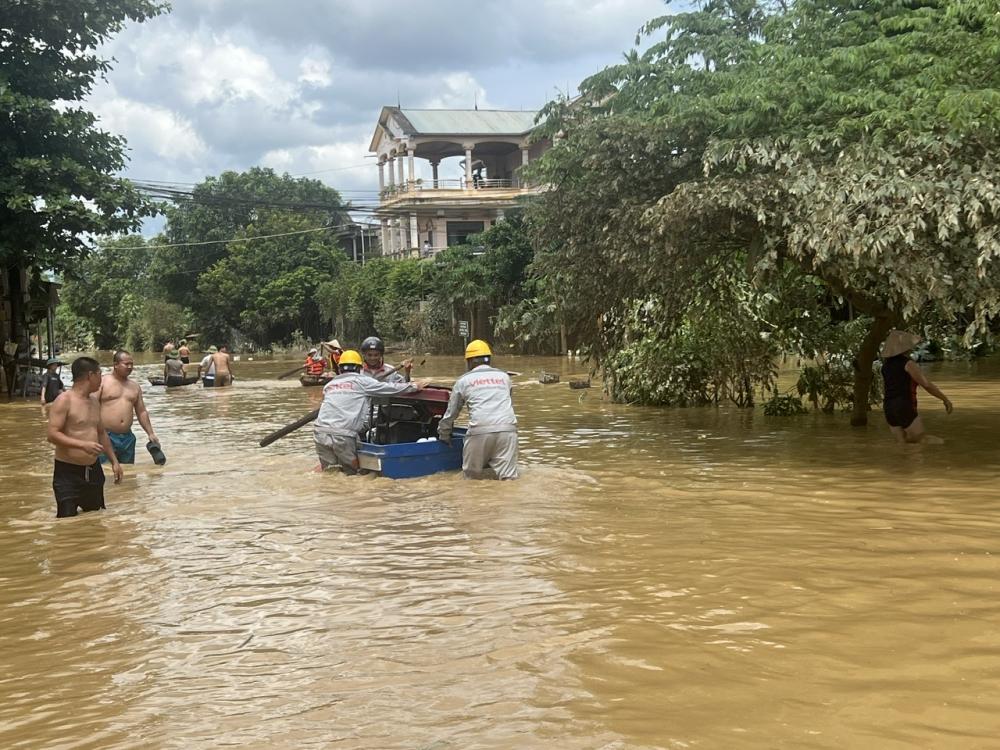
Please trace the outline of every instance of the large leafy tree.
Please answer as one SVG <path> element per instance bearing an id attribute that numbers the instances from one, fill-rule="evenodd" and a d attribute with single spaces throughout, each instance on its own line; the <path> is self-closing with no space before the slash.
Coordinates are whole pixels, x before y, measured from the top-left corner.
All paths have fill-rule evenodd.
<path id="1" fill-rule="evenodd" d="M 349 220 L 338 192 L 320 181 L 281 175 L 268 168 L 255 167 L 243 172 L 228 172 L 207 178 L 193 188 L 190 195 L 179 197 L 174 205 L 166 209 L 167 220 L 164 235 L 167 244 L 176 246 L 159 250 L 153 262 L 152 274 L 159 279 L 171 299 L 197 312 L 205 307 L 197 284 L 191 282 L 229 256 L 231 250 L 226 241 L 249 236 L 251 226 L 257 235 L 270 233 L 262 231 L 262 217 L 267 217 L 263 223 L 274 224 L 280 214 L 288 217 L 287 226 L 303 229 L 343 224 Z M 280 242 L 269 245 L 271 252 L 279 252 Z"/>
<path id="2" fill-rule="evenodd" d="M 61 270 L 68 260 L 86 253 L 89 235 L 134 231 L 152 208 L 127 181 L 116 176 L 125 164 L 125 140 L 100 129 L 94 116 L 78 104 L 89 94 L 95 80 L 108 72 L 111 63 L 96 54 L 96 49 L 128 21 L 140 22 L 165 10 L 167 4 L 153 0 L 5 0 L 0 11 L 0 265 L 32 265 Z"/>
<path id="3" fill-rule="evenodd" d="M 316 291 L 319 285 L 336 277 L 346 260 L 343 250 L 329 232 L 314 232 L 316 222 L 310 217 L 276 211 L 260 211 L 255 222 L 238 231 L 227 246 L 225 256 L 197 278 L 198 304 L 195 311 L 208 334 L 225 339 L 230 329 L 239 330 L 263 345 L 286 338 L 297 330 L 314 339 L 326 334 L 316 299 Z"/>
<path id="4" fill-rule="evenodd" d="M 664 34 L 664 41 L 585 82 L 584 107 L 552 106 L 549 126 L 566 136 L 540 167 L 545 177 L 563 182 L 540 203 L 554 251 L 540 264 L 561 275 L 573 293 L 560 301 L 599 349 L 620 350 L 615 324 L 636 300 L 654 295 L 684 309 L 691 295 L 716 277 L 711 270 L 743 263 L 763 292 L 791 270 L 871 317 L 871 328 L 857 351 L 853 423 L 864 424 L 872 360 L 887 329 L 932 311 L 944 317 L 967 313 L 970 336 L 983 329 L 1000 308 L 1000 281 L 994 268 L 1000 212 L 999 173 L 995 156 L 1000 136 L 1000 18 L 996 2 L 803 0 L 777 4 L 744 0 L 712 0 L 691 13 L 655 19 L 646 30 Z M 588 298 L 603 288 L 609 313 L 600 313 Z M 557 220 L 560 208 L 579 222 Z"/>

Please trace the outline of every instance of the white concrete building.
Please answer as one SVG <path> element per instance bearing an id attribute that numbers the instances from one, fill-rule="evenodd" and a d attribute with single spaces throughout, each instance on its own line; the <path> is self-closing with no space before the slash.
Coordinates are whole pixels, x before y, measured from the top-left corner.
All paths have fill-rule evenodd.
<path id="1" fill-rule="evenodd" d="M 380 222 L 383 255 L 397 257 L 435 254 L 448 246 L 462 244 L 467 236 L 485 231 L 524 196 L 537 191 L 521 179 L 521 168 L 540 156 L 549 146 L 548 142 L 529 143 L 537 112 L 531 111 L 471 110 L 435 110 L 383 107 L 369 150 L 376 155 L 379 173 L 380 199 L 377 215 Z M 449 170 L 442 172 L 442 162 L 450 159 Z"/>

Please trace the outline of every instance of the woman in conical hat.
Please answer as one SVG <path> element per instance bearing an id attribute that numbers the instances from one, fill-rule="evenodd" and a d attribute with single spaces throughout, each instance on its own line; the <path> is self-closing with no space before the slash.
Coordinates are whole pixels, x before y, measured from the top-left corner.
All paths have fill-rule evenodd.
<path id="1" fill-rule="evenodd" d="M 952 403 L 925 375 L 917 363 L 909 357 L 910 353 L 921 341 L 920 337 L 904 331 L 892 330 L 887 337 L 882 350 L 882 373 L 885 385 L 883 406 L 886 419 L 893 434 L 899 442 L 918 442 L 925 436 L 922 421 L 917 412 L 916 386 L 921 386 L 929 393 L 942 401 L 948 414 L 954 409 Z"/>

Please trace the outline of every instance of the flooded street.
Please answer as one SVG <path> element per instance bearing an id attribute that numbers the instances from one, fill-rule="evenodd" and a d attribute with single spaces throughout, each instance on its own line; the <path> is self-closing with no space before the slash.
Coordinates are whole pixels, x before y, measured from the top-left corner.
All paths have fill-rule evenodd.
<path id="1" fill-rule="evenodd" d="M 273 378 L 296 362 L 237 362 L 233 389 L 153 388 L 145 378 L 159 367 L 139 366 L 136 373 L 169 462 L 154 466 L 137 423 L 138 455 L 121 486 L 107 485 L 107 511 L 55 522 L 51 453 L 38 403 L 0 403 L 0 747 L 7 748 L 487 748 L 988 748 L 1000 746 L 1000 521 L 997 516 L 1000 362 L 932 364 L 927 371 L 956 404 L 951 417 L 928 394 L 920 393 L 925 425 L 944 445 L 897 446 L 876 412 L 867 430 L 851 430 L 844 414 L 775 419 L 735 409 L 644 409 L 601 402 L 599 389 L 570 391 L 566 379 L 586 369 L 574 360 L 499 357 L 496 365 L 520 371 L 513 398 L 520 423 L 522 480 L 510 483 L 464 481 L 455 473 L 403 481 L 311 473 L 317 462 L 308 427 L 262 450 L 257 440 L 318 406 L 321 391 Z M 430 358 L 413 375 L 449 384 L 463 369 L 460 358 Z M 541 368 L 564 373 L 558 386 L 535 382 Z"/>

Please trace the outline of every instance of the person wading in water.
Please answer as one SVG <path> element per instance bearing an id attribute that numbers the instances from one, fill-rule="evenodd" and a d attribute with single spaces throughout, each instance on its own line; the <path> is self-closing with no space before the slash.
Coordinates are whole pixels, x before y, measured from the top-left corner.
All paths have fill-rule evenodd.
<path id="1" fill-rule="evenodd" d="M 395 383 L 379 381 L 362 372 L 362 356 L 356 351 L 348 350 L 342 353 L 339 364 L 341 373 L 324 386 L 323 402 L 314 425 L 314 440 L 322 471 L 336 466 L 346 474 L 356 474 L 359 468 L 358 453 L 361 433 L 368 428 L 368 419 L 372 396 L 388 396 L 415 391 L 427 385 L 428 381 L 424 380 L 414 383 Z"/>
<path id="2" fill-rule="evenodd" d="M 468 343 L 465 354 L 468 371 L 458 378 L 453 387 L 446 412 L 439 422 L 438 433 L 441 440 L 450 445 L 454 422 L 464 405 L 469 407 L 469 426 L 463 444 L 463 473 L 466 479 L 483 479 L 495 477 L 501 480 L 517 479 L 518 444 L 517 423 L 511 400 L 512 382 L 507 372 L 491 367 L 492 353 L 488 344 L 480 339 Z"/>
<path id="3" fill-rule="evenodd" d="M 134 366 L 133 358 L 130 353 L 124 350 L 117 350 L 114 355 L 112 372 L 103 377 L 97 396 L 101 409 L 101 419 L 119 462 L 134 465 L 136 440 L 132 430 L 133 419 L 137 418 L 142 428 L 146 432 L 149 444 L 159 448 L 160 442 L 153 429 L 139 386 L 129 378 Z M 108 459 L 101 457 L 102 464 Z"/>
<path id="4" fill-rule="evenodd" d="M 55 446 L 55 462 L 53 478 L 53 488 L 57 506 L 57 518 L 76 516 L 79 508 L 86 512 L 105 508 L 103 489 L 106 480 L 98 456 L 109 458 L 116 483 L 121 481 L 123 473 L 102 423 L 100 403 L 90 396 L 101 388 L 102 381 L 99 363 L 90 357 L 79 357 L 72 364 L 73 387 L 59 396 L 51 405 L 46 439 Z"/>
<path id="5" fill-rule="evenodd" d="M 918 443 L 925 437 L 922 421 L 917 411 L 917 385 L 921 386 L 929 393 L 942 401 L 948 414 L 953 412 L 952 402 L 926 377 L 918 364 L 910 358 L 910 353 L 921 341 L 920 337 L 904 331 L 891 330 L 883 346 L 882 357 L 882 373 L 884 381 L 884 414 L 891 431 L 899 442 Z"/>

